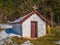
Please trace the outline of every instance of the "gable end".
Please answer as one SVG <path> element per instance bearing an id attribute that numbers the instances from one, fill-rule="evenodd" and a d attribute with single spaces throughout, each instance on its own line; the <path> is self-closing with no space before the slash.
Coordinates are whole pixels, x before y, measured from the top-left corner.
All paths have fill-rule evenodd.
<path id="1" fill-rule="evenodd" d="M 23 18 L 20 22 L 17 23 L 21 24 L 22 23 L 31 16 L 35 13 L 45 21 L 48 22 L 48 20 L 43 16 L 42 15 L 39 11 L 38 13 L 38 10 L 35 10 L 31 12 L 32 13 L 27 14 L 27 16 Z"/>

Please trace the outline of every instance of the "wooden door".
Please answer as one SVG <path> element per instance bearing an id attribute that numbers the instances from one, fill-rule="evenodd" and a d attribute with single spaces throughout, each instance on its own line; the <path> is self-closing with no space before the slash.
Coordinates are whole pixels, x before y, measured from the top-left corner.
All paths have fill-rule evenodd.
<path id="1" fill-rule="evenodd" d="M 37 22 L 32 21 L 31 24 L 31 38 L 36 38 L 37 36 Z"/>

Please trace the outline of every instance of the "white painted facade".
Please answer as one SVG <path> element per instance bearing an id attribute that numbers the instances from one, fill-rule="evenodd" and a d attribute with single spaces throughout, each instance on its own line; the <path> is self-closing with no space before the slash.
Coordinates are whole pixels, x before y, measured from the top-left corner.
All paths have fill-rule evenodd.
<path id="1" fill-rule="evenodd" d="M 30 37 L 31 39 L 31 21 L 37 21 L 37 36 L 40 37 L 46 35 L 46 23 L 47 22 L 43 21 L 44 20 L 40 18 L 37 14 L 34 14 L 31 16 L 26 20 L 22 23 L 22 37 Z"/>

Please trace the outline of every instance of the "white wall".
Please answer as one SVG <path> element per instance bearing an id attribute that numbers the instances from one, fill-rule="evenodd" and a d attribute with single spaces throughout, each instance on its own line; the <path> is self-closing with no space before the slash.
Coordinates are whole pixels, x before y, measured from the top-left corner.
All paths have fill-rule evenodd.
<path id="1" fill-rule="evenodd" d="M 36 26 L 38 26 L 37 33 L 38 37 L 40 37 L 46 35 L 46 22 L 42 20 L 39 16 L 36 15 L 38 14 L 34 14 L 26 20 L 24 20 L 26 21 L 22 23 L 22 33 L 23 37 L 31 37 L 31 21 L 37 21 L 38 25 Z"/>

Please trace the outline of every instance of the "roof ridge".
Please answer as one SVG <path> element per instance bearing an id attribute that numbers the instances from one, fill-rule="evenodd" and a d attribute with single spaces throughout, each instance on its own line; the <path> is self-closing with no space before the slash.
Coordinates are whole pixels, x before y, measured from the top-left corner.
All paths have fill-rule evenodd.
<path id="1" fill-rule="evenodd" d="M 30 13 L 26 14 L 28 15 L 26 16 L 19 22 L 17 23 L 22 23 L 33 14 L 36 13 L 44 20 L 47 22 L 49 21 L 41 14 L 42 13 L 37 10 L 37 9 L 35 10 L 34 10 Z"/>

